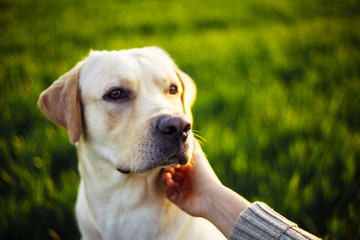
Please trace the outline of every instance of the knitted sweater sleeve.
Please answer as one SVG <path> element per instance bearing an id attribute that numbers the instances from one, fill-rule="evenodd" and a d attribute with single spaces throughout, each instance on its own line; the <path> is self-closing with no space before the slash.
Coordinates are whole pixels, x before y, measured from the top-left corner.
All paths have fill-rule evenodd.
<path id="1" fill-rule="evenodd" d="M 277 239 L 281 240 L 290 239 L 288 240 L 295 239 L 320 239 L 315 236 L 299 228 L 298 228 L 296 224 L 288 220 L 273 210 L 265 204 L 260 202 L 255 202 L 247 208 L 240 214 L 231 231 L 228 239 L 232 240 L 236 240 L 257 239 Z"/>

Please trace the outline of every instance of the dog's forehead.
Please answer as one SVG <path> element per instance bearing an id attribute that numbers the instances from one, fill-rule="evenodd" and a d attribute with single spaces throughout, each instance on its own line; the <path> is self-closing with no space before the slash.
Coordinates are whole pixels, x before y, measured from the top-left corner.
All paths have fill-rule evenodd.
<path id="1" fill-rule="evenodd" d="M 92 51 L 86 61 L 81 73 L 80 83 L 80 88 L 84 89 L 87 86 L 104 86 L 105 88 L 118 83 L 118 81 L 125 80 L 136 85 L 140 79 L 152 79 L 158 84 L 162 84 L 162 81 L 177 78 L 174 68 L 174 63 L 166 53 L 160 50 L 153 51 L 153 48 L 146 48 L 142 49 L 136 49 L 117 51 Z"/>

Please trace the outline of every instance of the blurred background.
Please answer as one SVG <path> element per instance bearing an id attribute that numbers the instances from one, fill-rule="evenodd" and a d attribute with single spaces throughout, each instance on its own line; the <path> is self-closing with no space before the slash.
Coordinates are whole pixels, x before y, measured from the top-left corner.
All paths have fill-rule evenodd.
<path id="1" fill-rule="evenodd" d="M 74 208 L 79 180 L 75 147 L 69 143 L 66 131 L 46 119 L 36 105 L 39 94 L 61 75 L 69 70 L 91 50 L 116 50 L 154 45 L 164 48 L 184 71 L 194 79 L 198 88 L 198 96 L 193 108 L 194 128 L 205 139 L 203 148 L 222 182 L 251 201 L 263 201 L 305 229 L 325 239 L 360 239 L 360 4 L 358 0 L 339 1 L 333 0 L 290 0 L 276 1 L 254 0 L 186 0 L 182 1 L 168 0 L 147 1 L 133 0 L 104 0 L 100 1 L 86 0 L 0 0 L 0 239 L 79 239 L 74 213 Z"/>

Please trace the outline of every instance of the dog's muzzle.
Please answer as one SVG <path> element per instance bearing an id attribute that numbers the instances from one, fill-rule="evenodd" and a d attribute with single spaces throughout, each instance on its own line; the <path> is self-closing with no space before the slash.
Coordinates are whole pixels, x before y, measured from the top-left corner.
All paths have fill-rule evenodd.
<path id="1" fill-rule="evenodd" d="M 191 144 L 188 140 L 191 133 L 191 123 L 187 120 L 185 116 L 179 115 L 161 115 L 152 119 L 151 124 L 152 132 L 151 130 L 152 140 L 145 144 L 138 144 L 139 149 L 138 150 L 143 159 L 143 166 L 139 169 L 135 169 L 118 167 L 117 170 L 124 174 L 128 174 L 132 172 L 143 172 L 158 167 L 164 167 L 179 164 L 184 165 L 188 163 L 189 159 L 189 149 Z"/>

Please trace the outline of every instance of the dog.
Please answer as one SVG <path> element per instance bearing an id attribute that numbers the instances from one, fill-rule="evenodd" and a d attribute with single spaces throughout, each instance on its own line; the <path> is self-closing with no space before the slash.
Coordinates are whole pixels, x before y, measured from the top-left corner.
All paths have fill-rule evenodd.
<path id="1" fill-rule="evenodd" d="M 50 87 L 41 93 L 38 105 L 48 118 L 66 129 L 71 143 L 75 143 L 77 148 L 80 180 L 76 205 L 76 214 L 78 225 L 83 239 L 225 239 L 220 231 L 205 219 L 191 216 L 181 210 L 166 198 L 159 180 L 160 168 L 180 164 L 188 164 L 192 157 L 194 136 L 191 129 L 192 121 L 191 107 L 195 99 L 196 87 L 192 79 L 178 68 L 174 62 L 165 51 L 157 47 L 147 47 L 143 48 L 115 51 L 91 51 L 87 57 L 53 83 Z"/>

